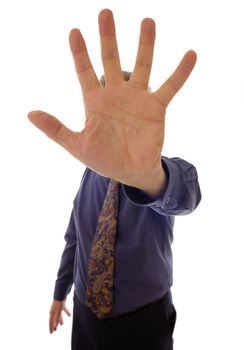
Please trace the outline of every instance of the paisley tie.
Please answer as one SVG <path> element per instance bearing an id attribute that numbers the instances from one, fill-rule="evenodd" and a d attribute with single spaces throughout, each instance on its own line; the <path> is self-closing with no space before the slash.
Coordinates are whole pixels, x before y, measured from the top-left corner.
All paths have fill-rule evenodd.
<path id="1" fill-rule="evenodd" d="M 118 207 L 118 193 L 119 183 L 111 178 L 107 193 L 98 219 L 98 223 L 92 246 L 88 269 L 88 274 L 86 296 L 86 304 L 98 318 L 102 319 L 105 315 L 111 311 L 113 306 L 113 279 L 114 265 L 115 245 L 117 225 Z"/>

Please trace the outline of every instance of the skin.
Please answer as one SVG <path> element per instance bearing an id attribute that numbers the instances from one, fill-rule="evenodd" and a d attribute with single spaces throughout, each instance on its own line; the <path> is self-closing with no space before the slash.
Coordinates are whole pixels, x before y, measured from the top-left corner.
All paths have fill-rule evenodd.
<path id="1" fill-rule="evenodd" d="M 66 301 L 61 301 L 53 300 L 53 302 L 50 309 L 49 315 L 49 330 L 51 334 L 55 331 L 56 331 L 59 324 L 62 325 L 64 324 L 62 312 L 65 312 L 70 318 L 71 314 L 67 307 L 66 306 Z"/>
<path id="2" fill-rule="evenodd" d="M 136 60 L 129 82 L 124 80 L 121 68 L 117 44 L 113 15 L 110 10 L 105 9 L 100 12 L 98 19 L 101 45 L 101 54 L 105 77 L 105 87 L 101 87 L 89 57 L 84 39 L 79 29 L 75 28 L 71 30 L 69 37 L 70 48 L 72 53 L 76 70 L 82 91 L 86 118 L 84 130 L 77 132 L 71 131 L 56 118 L 43 111 L 31 111 L 28 115 L 29 120 L 49 137 L 63 147 L 76 158 L 92 170 L 106 177 L 117 179 L 120 183 L 139 188 L 153 198 L 161 194 L 167 185 L 167 178 L 161 164 L 161 155 L 164 142 L 165 120 L 166 107 L 181 88 L 193 70 L 197 57 L 195 52 L 191 50 L 186 52 L 175 70 L 171 75 L 155 92 L 151 92 L 148 86 L 152 65 L 155 37 L 155 22 L 149 18 L 145 18 L 141 23 L 139 42 Z M 59 302 L 54 300 L 51 307 L 49 324 L 51 333 L 56 330 L 59 324 L 63 324 L 62 311 L 71 316 L 65 305 L 65 301 Z"/>

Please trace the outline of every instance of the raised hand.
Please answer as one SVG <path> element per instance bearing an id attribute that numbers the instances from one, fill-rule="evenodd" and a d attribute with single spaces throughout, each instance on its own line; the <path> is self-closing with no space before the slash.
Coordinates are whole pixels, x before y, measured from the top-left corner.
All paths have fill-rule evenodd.
<path id="1" fill-rule="evenodd" d="M 159 89 L 154 92 L 148 91 L 148 84 L 152 65 L 155 37 L 155 22 L 148 17 L 142 21 L 141 26 L 138 50 L 135 65 L 129 81 L 124 80 L 118 52 L 113 14 L 110 10 L 105 9 L 99 13 L 99 26 L 101 45 L 101 53 L 105 76 L 105 87 L 101 87 L 90 60 L 84 39 L 78 29 L 71 30 L 69 39 L 76 69 L 83 95 L 86 117 L 85 128 L 80 132 L 73 132 L 65 126 L 56 118 L 42 111 L 35 111 L 28 114 L 30 121 L 84 164 L 95 171 L 107 177 L 116 179 L 122 183 L 137 187 L 153 195 L 166 184 L 166 180 L 161 164 L 161 155 L 164 139 L 164 126 L 166 107 L 188 78 L 196 62 L 196 52 L 188 51 L 184 56 L 174 72 Z"/>

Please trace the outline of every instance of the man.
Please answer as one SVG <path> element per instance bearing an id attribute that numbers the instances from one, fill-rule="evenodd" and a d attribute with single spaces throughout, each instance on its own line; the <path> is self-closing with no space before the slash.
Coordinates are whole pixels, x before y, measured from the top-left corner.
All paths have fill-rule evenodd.
<path id="1" fill-rule="evenodd" d="M 83 94 L 86 116 L 85 128 L 80 132 L 72 132 L 54 117 L 40 111 L 35 111 L 28 114 L 30 120 L 49 137 L 62 146 L 75 157 L 87 166 L 78 192 L 74 201 L 74 205 L 65 237 L 66 244 L 62 257 L 54 292 L 54 300 L 51 307 L 49 324 L 51 333 L 57 329 L 59 323 L 63 324 L 62 310 L 71 315 L 65 305 L 66 298 L 71 289 L 73 282 L 75 287 L 73 317 L 72 350 L 131 349 L 165 350 L 173 348 L 173 333 L 176 316 L 170 289 L 172 285 L 172 256 L 171 245 L 173 238 L 174 216 L 191 213 L 199 204 L 201 197 L 196 169 L 193 165 L 179 158 L 170 159 L 161 155 L 164 141 L 164 124 L 166 108 L 171 100 L 188 78 L 196 62 L 196 55 L 193 50 L 186 53 L 175 71 L 163 85 L 155 92 L 149 92 L 148 85 L 152 64 L 155 35 L 155 22 L 149 18 L 142 20 L 137 56 L 134 69 L 130 76 L 122 73 L 117 45 L 113 15 L 110 10 L 104 9 L 99 15 L 99 26 L 102 58 L 105 75 L 104 88 L 100 85 L 89 58 L 84 39 L 78 29 L 73 29 L 70 33 L 70 45 Z"/>

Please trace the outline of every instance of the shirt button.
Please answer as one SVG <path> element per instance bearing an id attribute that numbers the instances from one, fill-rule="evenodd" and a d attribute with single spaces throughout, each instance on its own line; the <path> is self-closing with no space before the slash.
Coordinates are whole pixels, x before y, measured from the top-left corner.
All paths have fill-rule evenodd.
<path id="1" fill-rule="evenodd" d="M 171 197 L 169 196 L 166 202 L 166 204 L 170 204 L 169 203 L 171 199 Z"/>

